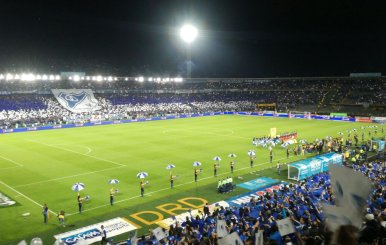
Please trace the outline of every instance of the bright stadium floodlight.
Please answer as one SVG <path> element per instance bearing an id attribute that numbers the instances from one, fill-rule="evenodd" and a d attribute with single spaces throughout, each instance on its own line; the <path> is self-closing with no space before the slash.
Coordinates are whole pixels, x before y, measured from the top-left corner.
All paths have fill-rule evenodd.
<path id="1" fill-rule="evenodd" d="M 30 73 L 28 74 L 22 74 L 22 80 L 27 81 L 35 81 L 36 78 L 34 74 Z"/>
<path id="2" fill-rule="evenodd" d="M 153 80 L 152 76 L 151 78 L 150 76 L 148 79 L 149 82 L 152 82 Z"/>
<path id="3" fill-rule="evenodd" d="M 9 73 L 6 75 L 6 80 L 12 80 L 13 79 L 13 75 Z"/>
<path id="4" fill-rule="evenodd" d="M 128 78 L 127 77 L 123 80 L 128 81 Z"/>
<path id="5" fill-rule="evenodd" d="M 22 80 L 26 80 L 22 78 L 24 77 L 23 76 L 26 74 L 22 74 L 20 77 L 19 74 L 15 74 L 14 79 L 17 80 L 21 79 Z"/>
<path id="6" fill-rule="evenodd" d="M 96 79 L 98 81 L 102 81 L 103 80 L 102 76 L 97 76 Z"/>
<path id="7" fill-rule="evenodd" d="M 159 77 L 157 77 L 156 81 L 159 82 L 161 82 L 161 78 Z"/>
<path id="8" fill-rule="evenodd" d="M 198 31 L 197 28 L 189 24 L 185 24 L 180 30 L 180 36 L 183 41 L 187 43 L 191 43 L 196 39 L 198 35 Z"/>
<path id="9" fill-rule="evenodd" d="M 80 76 L 78 75 L 74 75 L 73 80 L 75 81 L 79 81 L 80 80 Z M 51 77 L 51 76 L 50 75 L 50 77 Z M 51 81 L 51 78 L 50 79 Z"/>
<path id="10" fill-rule="evenodd" d="M 36 75 L 36 79 L 39 80 L 43 79 L 42 78 L 41 75 Z"/>
<path id="11" fill-rule="evenodd" d="M 144 77 L 140 76 L 142 77 L 138 77 L 138 81 L 140 82 L 144 82 Z"/>
<path id="12" fill-rule="evenodd" d="M 55 78 L 55 80 L 60 80 L 62 78 L 58 75 L 56 75 Z"/>
<path id="13" fill-rule="evenodd" d="M 48 79 L 47 75 L 44 74 L 42 77 L 42 80 L 47 80 Z M 73 77 L 69 77 L 70 81 L 72 78 Z"/>
<path id="14" fill-rule="evenodd" d="M 113 81 L 113 79 L 110 75 L 107 79 L 109 81 Z"/>
<path id="15" fill-rule="evenodd" d="M 2 74 L 0 74 L 0 80 L 3 80 L 4 79 L 4 75 Z"/>

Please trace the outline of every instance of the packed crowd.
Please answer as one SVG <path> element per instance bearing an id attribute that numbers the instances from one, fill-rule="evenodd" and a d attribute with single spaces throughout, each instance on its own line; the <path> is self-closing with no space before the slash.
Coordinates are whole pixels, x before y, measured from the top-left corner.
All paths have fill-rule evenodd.
<path id="1" fill-rule="evenodd" d="M 255 244 L 255 235 L 259 230 L 263 232 L 264 244 L 325 244 L 345 245 L 368 244 L 385 244 L 386 234 L 386 162 L 382 161 L 376 161 L 360 165 L 353 165 L 354 171 L 359 171 L 366 175 L 374 184 L 374 189 L 368 201 L 368 206 L 364 215 L 362 227 L 342 226 L 334 234 L 327 229 L 320 203 L 334 204 L 334 194 L 331 187 L 330 178 L 326 172 L 311 177 L 296 184 L 280 185 L 280 188 L 271 192 L 266 192 L 262 195 L 257 197 L 251 197 L 249 201 L 238 206 L 224 207 L 217 205 L 211 213 L 204 212 L 194 217 L 187 217 L 185 222 L 172 224 L 168 231 L 168 236 L 164 240 L 158 241 L 152 234 L 144 235 L 138 240 L 138 244 L 218 244 L 218 239 L 216 227 L 217 220 L 225 220 L 228 233 L 237 232 L 244 244 Z M 287 217 L 290 217 L 296 229 L 295 233 L 281 237 L 276 221 Z"/>
<path id="2" fill-rule="evenodd" d="M 347 80 L 307 80 L 303 79 L 289 80 L 220 80 L 187 81 L 180 83 L 162 83 L 125 81 L 121 80 L 105 82 L 64 80 L 48 82 L 38 81 L 33 82 L 7 81 L 0 83 L 0 127 L 5 128 L 50 124 L 54 124 L 88 120 L 92 114 L 75 115 L 60 107 L 52 95 L 51 89 L 76 89 L 85 88 L 92 89 L 102 108 L 97 114 L 102 115 L 102 119 L 119 119 L 160 115 L 186 113 L 198 113 L 218 111 L 254 111 L 257 103 L 276 103 L 278 111 L 303 110 L 300 108 L 309 108 L 313 112 L 325 105 L 335 105 L 334 110 L 345 109 L 351 109 L 341 107 L 350 104 L 364 104 L 365 107 L 354 107 L 357 112 L 361 111 L 361 108 L 370 111 L 368 107 L 372 104 L 376 104 L 376 111 L 381 115 L 386 112 L 384 107 L 386 100 L 384 91 L 386 84 L 383 79 Z"/>
<path id="3" fill-rule="evenodd" d="M 235 101 L 221 102 L 223 101 L 180 103 L 150 103 L 142 102 L 144 103 L 113 104 L 107 99 L 98 96 L 98 102 L 102 109 L 96 112 L 78 113 L 72 113 L 63 107 L 52 97 L 45 96 L 40 98 L 42 100 L 35 107 L 23 109 L 14 109 L 0 111 L 0 128 L 4 129 L 22 127 L 34 127 L 44 125 L 52 125 L 72 123 L 82 123 L 91 121 L 97 114 L 100 121 L 107 120 L 114 120 L 131 119 L 147 117 L 173 115 L 210 112 L 225 111 L 253 111 L 254 107 L 254 103 L 247 101 Z M 28 101 L 24 101 L 16 104 L 21 108 L 20 104 L 28 105 Z"/>

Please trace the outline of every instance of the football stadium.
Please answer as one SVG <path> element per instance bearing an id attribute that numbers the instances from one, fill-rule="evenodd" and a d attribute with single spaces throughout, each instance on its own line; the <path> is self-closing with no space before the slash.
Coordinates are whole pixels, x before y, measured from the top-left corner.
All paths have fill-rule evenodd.
<path id="1" fill-rule="evenodd" d="M 213 67 L 203 68 L 197 55 L 206 56 L 196 49 L 204 39 L 226 38 L 223 49 L 235 41 L 233 32 L 223 33 L 189 24 L 172 31 L 126 20 L 133 33 L 146 29 L 145 40 L 165 35 L 179 36 L 182 69 L 165 65 L 161 56 L 157 66 L 142 66 L 131 73 L 115 63 L 104 63 L 88 56 L 88 48 L 63 37 L 63 44 L 76 48 L 83 59 L 56 53 L 58 61 L 47 58 L 47 67 L 43 61 L 51 48 L 37 45 L 33 47 L 47 53 L 34 57 L 29 50 L 20 49 L 28 61 L 17 63 L 5 51 L 6 63 L 0 55 L 0 209 L 0 244 L 61 244 L 65 245 L 80 244 L 225 244 L 287 245 L 320 244 L 349 245 L 361 244 L 386 245 L 386 164 L 385 160 L 386 78 L 381 72 L 345 72 L 353 67 L 342 68 L 339 76 L 331 66 L 320 63 L 321 69 L 330 69 L 330 75 L 302 75 L 307 66 L 301 65 L 296 76 L 275 71 L 265 76 L 241 76 L 245 71 L 234 66 L 235 73 L 229 73 L 228 60 L 223 61 L 223 71 Z M 120 29 L 124 3 L 111 4 L 111 10 L 98 2 L 90 4 L 96 9 L 86 11 L 89 5 L 70 5 L 55 3 L 42 7 L 42 14 L 26 13 L 11 25 L 17 28 L 27 23 L 28 16 L 39 16 L 36 23 L 50 31 L 60 26 L 60 33 L 73 33 L 63 20 L 89 27 L 88 31 L 81 30 L 82 34 L 92 33 L 85 16 L 98 23 Z M 164 49 L 167 38 L 157 45 L 149 41 L 141 44 L 150 49 Z M 255 40 L 254 34 L 237 32 L 241 37 L 241 44 Z M 106 19 L 97 18 L 93 10 L 106 12 Z M 12 49 L 13 38 L 0 44 Z M 49 11 L 54 8 L 63 9 L 59 17 Z M 142 5 L 132 4 L 131 15 Z M 136 57 L 144 57 L 142 52 L 130 51 Z M 321 70 L 309 70 L 314 74 L 322 74 Z M 235 7 L 227 4 L 223 11 Z M 102 52 L 101 57 L 108 59 L 109 55 Z M 4 20 L 13 19 L 8 15 L 3 15 Z M 279 54 L 280 59 L 286 59 L 285 54 Z M 19 6 L 10 4 L 9 10 Z M 126 45 L 137 45 L 134 40 Z M 150 17 L 146 21 L 158 22 Z M 159 11 L 151 9 L 153 15 Z"/>

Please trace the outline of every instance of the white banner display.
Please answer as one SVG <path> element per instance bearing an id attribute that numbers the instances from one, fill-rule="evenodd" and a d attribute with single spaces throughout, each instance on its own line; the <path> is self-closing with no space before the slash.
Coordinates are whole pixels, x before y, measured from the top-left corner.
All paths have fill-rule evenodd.
<path id="1" fill-rule="evenodd" d="M 167 234 L 163 231 L 164 230 L 160 227 L 157 228 L 152 231 L 152 232 L 154 236 L 155 236 L 158 241 L 159 241 L 167 237 Z"/>
<path id="2" fill-rule="evenodd" d="M 237 232 L 234 232 L 220 239 L 218 239 L 218 244 L 221 245 L 244 245 L 243 241 L 242 241 Z"/>
<path id="3" fill-rule="evenodd" d="M 280 235 L 283 236 L 290 234 L 295 232 L 295 228 L 290 218 L 284 218 L 286 219 L 278 220 L 277 219 L 277 223 Z"/>
<path id="4" fill-rule="evenodd" d="M 256 232 L 255 235 L 255 245 L 264 245 L 263 230 L 258 230 L 257 234 Z"/>
<path id="5" fill-rule="evenodd" d="M 226 222 L 223 220 L 217 220 L 217 236 L 220 237 L 224 237 L 228 235 L 228 231 L 226 227 Z"/>
<path id="6" fill-rule="evenodd" d="M 60 234 L 54 236 L 56 240 L 60 240 L 62 242 L 67 245 L 78 244 L 81 242 L 83 244 L 90 244 L 101 241 L 101 226 L 103 225 L 106 231 L 107 239 L 129 231 L 138 229 L 128 221 L 126 219 L 118 217 L 113 219 L 102 222 L 85 227 L 81 228 L 75 230 Z"/>
<path id="7" fill-rule="evenodd" d="M 371 192 L 372 186 L 371 182 L 362 174 L 341 166 L 331 165 L 330 170 L 331 184 L 334 191 L 336 206 L 332 206 L 327 204 L 322 204 L 326 219 L 326 223 L 333 232 L 341 225 L 349 224 L 360 228 L 362 218 L 360 214 L 362 214 L 363 210 L 366 205 L 366 201 Z"/>
<path id="8" fill-rule="evenodd" d="M 72 112 L 77 113 L 89 112 L 94 111 L 100 110 L 101 108 L 91 89 L 51 89 L 52 92 L 59 103 L 64 107 Z"/>

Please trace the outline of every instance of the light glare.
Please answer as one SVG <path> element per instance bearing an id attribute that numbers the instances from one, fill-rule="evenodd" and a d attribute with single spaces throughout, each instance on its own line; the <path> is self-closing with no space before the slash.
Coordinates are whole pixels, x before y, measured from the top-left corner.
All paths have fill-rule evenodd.
<path id="1" fill-rule="evenodd" d="M 198 34 L 198 32 L 197 28 L 189 24 L 185 24 L 180 30 L 180 35 L 181 39 L 187 43 L 192 43 L 196 38 Z"/>

